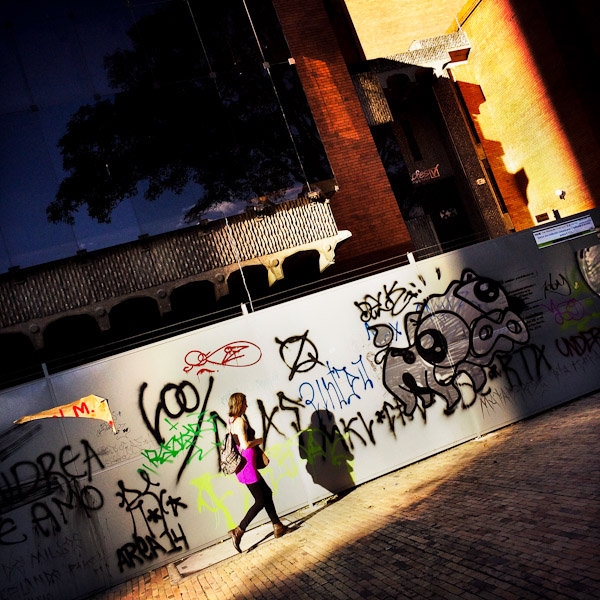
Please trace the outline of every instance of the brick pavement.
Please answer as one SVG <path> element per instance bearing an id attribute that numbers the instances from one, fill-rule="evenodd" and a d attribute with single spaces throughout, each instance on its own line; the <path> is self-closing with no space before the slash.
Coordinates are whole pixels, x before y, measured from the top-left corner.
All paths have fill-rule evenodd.
<path id="1" fill-rule="evenodd" d="M 235 556 L 184 578 L 171 564 L 95 596 L 93 600 L 181 599 L 251 599 L 325 598 L 329 599 L 390 598 L 490 599 L 593 599 L 600 597 L 600 391 L 362 485 L 316 512 L 294 532 L 280 539 L 270 539 L 249 552 Z"/>

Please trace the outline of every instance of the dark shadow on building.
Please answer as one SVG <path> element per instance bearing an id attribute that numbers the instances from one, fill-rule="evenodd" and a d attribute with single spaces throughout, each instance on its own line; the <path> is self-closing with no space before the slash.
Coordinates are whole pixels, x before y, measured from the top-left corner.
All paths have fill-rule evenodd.
<path id="1" fill-rule="evenodd" d="M 593 83 L 600 60 L 600 48 L 598 44 L 596 27 L 598 12 L 597 3 L 586 0 L 576 0 L 570 3 L 567 10 L 558 10 L 554 4 L 541 1 L 522 2 L 518 0 L 510 0 L 511 6 L 517 16 L 521 30 L 527 41 L 528 50 L 535 62 L 537 70 L 543 81 L 546 94 L 552 103 L 562 130 L 568 139 L 582 176 L 592 194 L 600 188 L 600 168 L 597 158 L 600 147 L 600 88 Z"/>
<path id="2" fill-rule="evenodd" d="M 487 178 L 504 216 L 510 213 L 518 214 L 520 221 L 530 227 L 536 225 L 529 213 L 529 200 L 527 191 L 529 183 L 529 179 L 524 169 L 512 173 L 506 169 L 504 157 L 505 153 L 502 143 L 497 140 L 481 137 L 479 129 L 474 125 L 480 114 L 480 106 L 487 101 L 479 85 L 461 81 L 455 85 L 456 92 L 475 142 L 483 148 L 486 156 L 481 162 Z M 506 182 L 513 194 L 503 197 L 496 178 L 497 176 Z M 509 225 L 506 229 L 514 231 L 514 227 Z"/>

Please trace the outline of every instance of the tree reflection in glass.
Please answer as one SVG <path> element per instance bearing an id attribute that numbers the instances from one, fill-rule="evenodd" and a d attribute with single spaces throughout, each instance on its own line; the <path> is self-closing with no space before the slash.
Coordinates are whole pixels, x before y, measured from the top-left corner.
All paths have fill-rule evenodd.
<path id="1" fill-rule="evenodd" d="M 198 197 L 185 216 L 188 223 L 197 222 L 211 205 L 233 203 L 237 213 L 259 203 L 280 201 L 301 195 L 313 183 L 333 176 L 294 66 L 282 61 L 286 45 L 270 2 L 248 2 L 248 11 L 256 11 L 251 23 L 243 0 L 228 0 L 217 3 L 195 2 L 163 2 L 153 13 L 141 14 L 149 5 L 132 7 L 135 23 L 128 33 L 133 49 L 117 49 L 103 60 L 114 96 L 81 106 L 72 116 L 58 144 L 67 175 L 60 184 L 56 197 L 47 208 L 49 221 L 73 223 L 73 215 L 83 205 L 97 222 L 110 222 L 111 212 L 124 198 L 134 198 L 142 189 L 145 198 L 153 202 L 168 190 L 180 195 L 190 183 L 197 183 Z M 276 65 L 268 60 L 282 60 Z"/>

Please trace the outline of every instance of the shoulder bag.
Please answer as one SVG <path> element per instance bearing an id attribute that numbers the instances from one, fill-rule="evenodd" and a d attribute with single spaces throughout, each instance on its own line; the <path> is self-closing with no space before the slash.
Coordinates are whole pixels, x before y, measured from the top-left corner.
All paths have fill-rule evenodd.
<path id="1" fill-rule="evenodd" d="M 268 466 L 270 461 L 264 450 L 259 446 L 256 447 L 257 454 L 256 459 L 256 463 L 257 469 L 263 469 Z"/>

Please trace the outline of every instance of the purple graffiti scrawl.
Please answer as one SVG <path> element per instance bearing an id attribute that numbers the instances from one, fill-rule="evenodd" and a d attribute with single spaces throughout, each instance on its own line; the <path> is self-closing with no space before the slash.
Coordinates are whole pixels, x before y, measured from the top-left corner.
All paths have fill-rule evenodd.
<path id="1" fill-rule="evenodd" d="M 386 348 L 383 367 L 383 382 L 386 389 L 402 403 L 406 415 L 412 415 L 420 398 L 425 409 L 439 396 L 446 400 L 446 412 L 452 412 L 462 397 L 457 379 L 464 373 L 475 393 L 482 391 L 487 379 L 483 367 L 490 366 L 497 354 L 511 352 L 516 344 L 525 344 L 529 337 L 525 324 L 509 307 L 507 296 L 496 281 L 476 275 L 473 271 L 465 269 L 459 281 L 453 281 L 443 294 L 428 296 L 418 311 L 405 314 L 404 325 L 409 346 L 401 348 L 390 346 L 394 331 L 387 325 L 375 325 L 370 328 L 375 334 L 374 345 L 379 348 Z"/>

